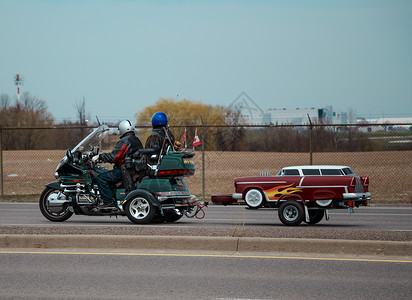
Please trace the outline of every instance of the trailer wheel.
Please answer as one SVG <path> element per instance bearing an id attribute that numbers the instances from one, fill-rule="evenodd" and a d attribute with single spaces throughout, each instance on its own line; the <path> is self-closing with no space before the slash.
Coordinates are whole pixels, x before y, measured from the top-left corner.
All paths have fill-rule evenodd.
<path id="1" fill-rule="evenodd" d="M 298 225 L 303 221 L 304 217 L 304 209 L 302 204 L 294 200 L 290 200 L 281 204 L 278 211 L 278 215 L 280 220 L 284 225 L 291 226 L 296 226 Z"/>
<path id="2" fill-rule="evenodd" d="M 264 197 L 263 196 L 262 192 L 258 189 L 252 189 L 248 190 L 245 196 L 245 201 L 249 208 L 260 208 L 258 207 L 262 206 Z"/>
<path id="3" fill-rule="evenodd" d="M 323 218 L 325 214 L 325 210 L 323 209 L 318 209 L 314 210 L 309 210 L 309 222 L 307 222 L 304 220 L 305 223 L 312 225 L 319 223 Z"/>

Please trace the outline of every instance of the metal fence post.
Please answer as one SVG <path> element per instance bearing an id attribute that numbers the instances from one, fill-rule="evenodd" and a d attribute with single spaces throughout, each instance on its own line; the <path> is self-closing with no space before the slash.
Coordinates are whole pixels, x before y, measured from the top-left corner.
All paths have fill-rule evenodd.
<path id="1" fill-rule="evenodd" d="M 309 148 L 310 156 L 310 165 L 313 165 L 313 152 L 312 148 L 313 136 L 313 125 L 310 125 L 310 150 Z"/>
<path id="2" fill-rule="evenodd" d="M 204 125 L 203 119 L 201 116 L 201 122 L 202 134 L 201 132 L 202 140 L 202 178 L 202 201 L 205 201 L 205 148 Z"/>
<path id="3" fill-rule="evenodd" d="M 314 164 L 313 163 L 313 152 L 312 148 L 313 134 L 312 136 L 313 132 L 313 125 L 310 118 L 309 114 L 308 113 L 309 125 L 310 123 L 309 131 L 310 135 L 309 136 L 309 147 L 310 161 L 310 165 Z"/>
<path id="4" fill-rule="evenodd" d="M 1 190 L 1 197 L 5 196 L 4 195 L 3 175 L 3 142 L 2 144 L 3 132 L 1 124 L 0 127 L 0 172 Z"/>

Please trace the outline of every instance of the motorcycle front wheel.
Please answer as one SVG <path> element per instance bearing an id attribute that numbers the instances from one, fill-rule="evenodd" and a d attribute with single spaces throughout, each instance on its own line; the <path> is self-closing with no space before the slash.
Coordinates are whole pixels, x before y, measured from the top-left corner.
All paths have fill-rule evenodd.
<path id="1" fill-rule="evenodd" d="M 51 221 L 56 222 L 62 222 L 70 218 L 73 213 L 69 209 L 68 203 L 58 203 L 57 201 L 53 204 L 53 200 L 57 200 L 61 196 L 60 191 L 57 189 L 46 187 L 43 191 L 40 197 L 39 202 L 39 206 L 40 210 L 44 217 Z"/>

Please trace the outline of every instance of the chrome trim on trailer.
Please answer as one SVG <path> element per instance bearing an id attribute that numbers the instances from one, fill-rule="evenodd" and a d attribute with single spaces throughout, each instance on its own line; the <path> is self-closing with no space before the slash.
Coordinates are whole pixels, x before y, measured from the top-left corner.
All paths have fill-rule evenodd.
<path id="1" fill-rule="evenodd" d="M 296 188 L 344 188 L 346 194 L 348 191 L 348 187 L 346 186 L 331 185 L 329 186 L 306 186 L 298 185 L 300 186 L 296 186 Z"/>
<path id="2" fill-rule="evenodd" d="M 366 200 L 370 199 L 371 193 L 369 192 L 365 192 L 367 193 L 344 193 L 343 196 L 344 199 Z"/>
<path id="3" fill-rule="evenodd" d="M 257 182 L 236 182 L 236 184 L 257 184 L 272 183 L 286 183 L 286 181 L 267 181 L 259 182 L 255 181 Z"/>
<path id="4" fill-rule="evenodd" d="M 330 199 L 326 199 L 324 200 L 317 200 L 315 201 L 319 206 L 324 207 L 329 206 L 332 202 L 334 200 Z"/>

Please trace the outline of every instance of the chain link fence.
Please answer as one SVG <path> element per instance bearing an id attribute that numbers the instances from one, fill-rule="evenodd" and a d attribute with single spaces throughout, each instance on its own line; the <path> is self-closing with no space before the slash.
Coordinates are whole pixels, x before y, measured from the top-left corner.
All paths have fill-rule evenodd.
<path id="1" fill-rule="evenodd" d="M 318 164 L 349 165 L 359 176 L 369 176 L 373 203 L 412 203 L 412 124 L 404 124 L 390 125 L 386 124 L 338 125 L 315 124 L 311 125 L 253 125 L 231 126 L 226 125 L 216 126 L 185 126 L 171 127 L 176 139 L 182 141 L 185 130 L 187 138 L 188 148 L 192 148 L 192 143 L 196 129 L 202 144 L 195 148 L 196 174 L 186 180 L 191 193 L 209 199 L 212 194 L 234 193 L 233 178 L 244 176 L 255 176 L 268 173 L 275 175 L 283 166 Z M 57 165 L 64 156 L 66 149 L 72 148 L 94 128 L 90 127 L 11 128 L 0 128 L 0 166 L 1 194 L 2 198 L 11 195 L 39 195 L 47 183 L 55 180 L 54 173 Z M 101 149 L 105 152 L 110 152 L 120 137 L 114 134 L 106 137 Z M 141 126 L 138 131 L 138 136 L 144 143 L 150 132 L 150 128 Z"/>

